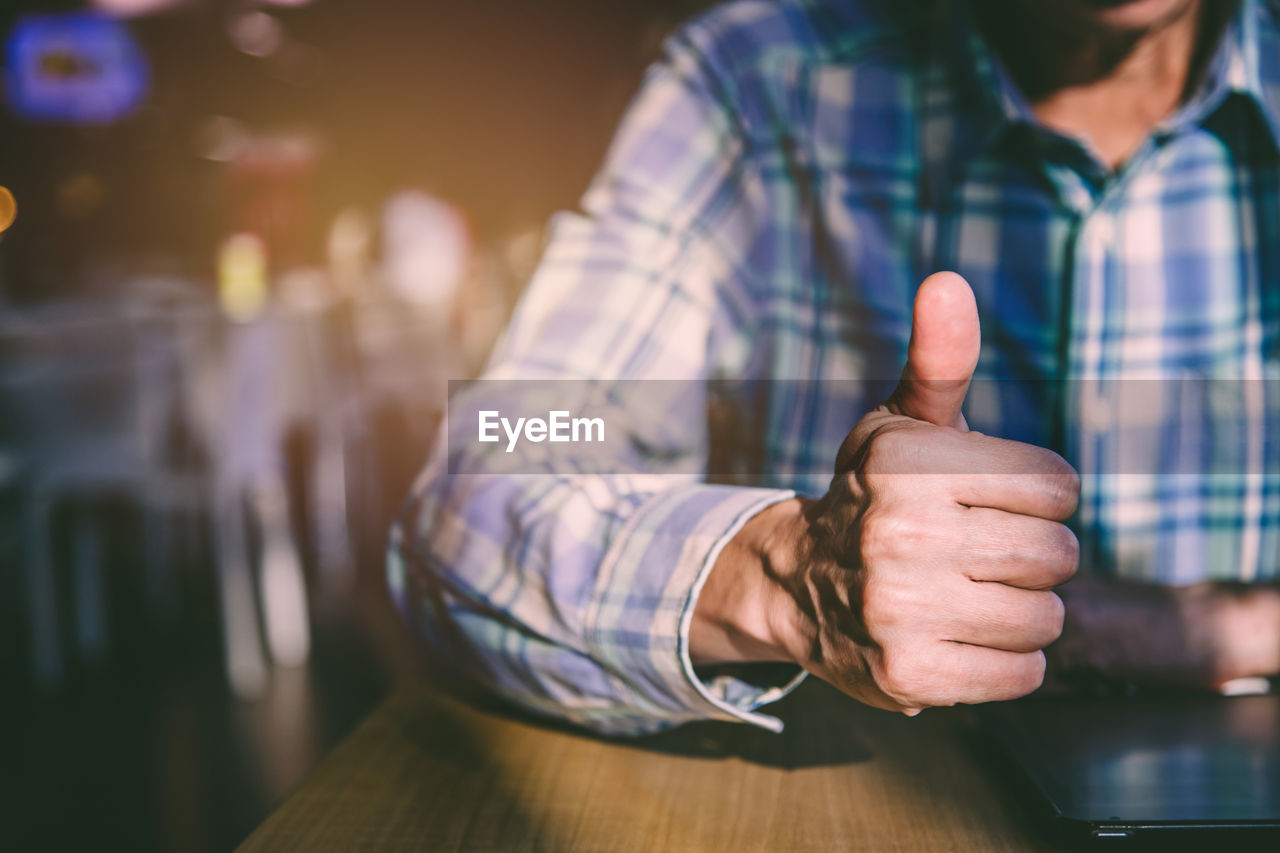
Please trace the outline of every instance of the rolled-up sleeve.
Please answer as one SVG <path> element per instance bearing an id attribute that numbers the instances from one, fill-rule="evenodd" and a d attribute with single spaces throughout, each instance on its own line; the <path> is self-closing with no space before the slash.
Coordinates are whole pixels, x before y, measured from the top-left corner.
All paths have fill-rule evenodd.
<path id="1" fill-rule="evenodd" d="M 692 466 L 671 472 L 670 458 L 706 455 L 706 423 L 654 439 L 655 412 L 622 406 L 609 428 L 627 433 L 629 452 L 661 445 L 663 465 L 630 459 L 615 472 L 578 472 L 553 464 L 509 474 L 489 465 L 504 448 L 442 438 L 393 531 L 388 568 L 391 591 L 408 620 L 438 655 L 496 693 L 527 708 L 613 734 L 643 733 L 701 718 L 740 720 L 778 730 L 781 724 L 756 709 L 784 695 L 794 683 L 762 688 L 727 675 L 705 680 L 695 674 L 689 655 L 689 625 L 699 592 L 721 549 L 751 516 L 792 492 L 708 484 Z M 752 177 L 743 165 L 743 143 L 721 89 L 689 37 L 671 41 L 665 59 L 651 70 L 579 212 L 556 220 L 546 252 L 484 377 L 489 380 L 702 382 L 711 377 L 740 376 L 755 317 L 740 258 L 753 238 Z M 463 389 L 450 400 L 449 422 L 473 429 L 486 392 L 482 387 Z"/>

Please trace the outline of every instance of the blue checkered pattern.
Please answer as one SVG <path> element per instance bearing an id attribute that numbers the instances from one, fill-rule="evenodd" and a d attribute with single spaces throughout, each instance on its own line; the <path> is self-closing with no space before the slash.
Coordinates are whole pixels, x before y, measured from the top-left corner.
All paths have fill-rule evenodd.
<path id="1" fill-rule="evenodd" d="M 966 417 L 982 431 L 1055 447 L 1081 469 L 1084 486 L 1078 520 L 1086 569 L 1166 582 L 1273 578 L 1280 567 L 1280 455 L 1280 404 L 1266 382 L 1280 373 L 1280 175 L 1277 144 L 1280 56 L 1276 13 L 1260 0 L 1243 1 L 1195 94 L 1117 173 L 1109 174 L 1085 146 L 1039 125 L 956 3 L 901 0 L 741 0 L 720 6 L 682 29 L 650 72 L 579 212 L 556 218 L 549 248 L 486 375 L 498 379 L 772 379 L 813 381 L 764 383 L 767 399 L 739 422 L 759 438 L 768 472 L 755 487 L 712 485 L 695 475 L 488 474 L 476 449 L 442 447 L 421 477 L 393 538 L 389 581 L 406 614 L 433 646 L 500 693 L 527 706 L 608 732 L 642 732 L 709 716 L 779 726 L 756 709 L 787 691 L 693 672 L 687 649 L 690 616 L 700 586 L 723 544 L 760 508 L 794 494 L 825 492 L 837 448 L 853 423 L 891 388 L 904 360 L 914 289 L 933 270 L 958 270 L 974 287 L 983 325 L 983 349 Z M 455 412 L 471 406 L 465 392 L 452 401 Z"/>

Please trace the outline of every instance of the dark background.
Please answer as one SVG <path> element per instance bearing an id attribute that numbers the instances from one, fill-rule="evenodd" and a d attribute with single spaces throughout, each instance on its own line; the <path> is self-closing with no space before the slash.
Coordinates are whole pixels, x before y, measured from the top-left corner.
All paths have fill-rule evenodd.
<path id="1" fill-rule="evenodd" d="M 389 194 L 403 188 L 422 188 L 462 209 L 480 246 L 541 226 L 554 210 L 572 206 L 600 161 L 613 128 L 665 34 L 703 3 L 683 0 L 318 0 L 299 8 L 262 7 L 281 24 L 288 50 L 264 58 L 239 52 L 228 35 L 228 21 L 255 5 L 237 0 L 194 0 L 177 9 L 125 21 L 150 63 L 152 89 L 143 107 L 121 122 L 98 127 L 30 123 L 0 107 L 0 182 L 18 197 L 19 219 L 0 241 L 0 302 L 18 308 L 113 297 L 112 281 L 158 270 L 211 289 L 216 248 L 230 228 L 226 165 L 205 157 L 211 119 L 230 119 L 256 133 L 304 131 L 319 144 L 315 173 L 291 260 L 299 264 L 322 263 L 326 230 L 338 211 L 352 207 L 374 210 Z M 224 850 L 233 847 L 395 683 L 422 672 L 414 644 L 387 601 L 380 564 L 388 513 L 366 525 L 351 588 L 338 598 L 312 602 L 312 653 L 306 667 L 274 670 L 267 693 L 250 701 L 235 697 L 226 682 L 208 525 L 197 526 L 195 553 L 178 566 L 180 607 L 164 616 L 147 609 L 137 566 L 143 538 L 138 507 L 111 498 L 54 513 L 54 559 L 66 561 L 77 516 L 89 511 L 101 529 L 110 619 L 107 652 L 94 660 L 74 662 L 58 684 L 38 684 L 31 672 L 21 576 L 23 492 L 0 492 L 0 849 Z M 422 459 L 425 446 L 387 441 L 387 504 L 392 507 Z M 81 10 L 81 3 L 4 0 L 0 30 L 5 35 L 24 13 Z"/>
<path id="2" fill-rule="evenodd" d="M 599 160 L 617 119 L 666 31 L 702 4 L 691 0 L 315 0 L 301 8 L 265 7 L 283 26 L 292 56 L 260 58 L 237 51 L 227 33 L 228 20 L 253 3 L 238 0 L 190 0 L 184 7 L 128 21 L 152 68 L 152 94 L 136 115 L 104 128 L 73 128 L 22 123 L 7 110 L 0 113 L 0 181 L 19 197 L 23 214 L 6 238 L 3 257 L 10 299 L 47 297 L 79 286 L 74 273 L 100 255 L 136 257 L 154 252 L 177 257 L 196 274 L 207 266 L 221 229 L 217 164 L 201 158 L 201 130 L 212 116 L 234 117 L 254 129 L 308 129 L 324 143 L 310 248 L 318 252 L 321 227 L 340 206 L 372 203 L 397 187 L 422 186 L 464 207 L 483 234 L 543 221 L 551 210 L 573 204 Z M 87 209 L 59 210 L 59 186 L 86 171 L 102 181 L 101 201 Z M 51 0 L 7 0 L 0 9 L 0 31 L 7 32 L 24 13 L 77 10 L 84 4 Z"/>

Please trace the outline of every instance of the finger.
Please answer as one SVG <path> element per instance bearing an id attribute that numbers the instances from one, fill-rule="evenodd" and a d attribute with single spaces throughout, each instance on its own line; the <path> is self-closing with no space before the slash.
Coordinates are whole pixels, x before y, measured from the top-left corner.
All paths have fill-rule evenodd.
<path id="1" fill-rule="evenodd" d="M 965 526 L 966 533 L 962 550 L 957 556 L 959 567 L 969 580 L 993 582 L 1027 590 L 1047 590 L 1064 584 L 1075 575 L 1079 562 L 1079 544 L 1076 536 L 1066 525 L 1041 518 L 982 507 L 961 507 L 956 511 Z"/>
<path id="2" fill-rule="evenodd" d="M 1079 478 L 1073 468 L 1056 453 L 1033 445 L 978 434 L 938 429 L 886 415 L 865 418 L 852 433 L 838 460 L 848 468 L 860 467 L 865 477 L 880 478 L 883 489 L 899 487 L 917 495 L 933 484 L 947 488 L 954 500 L 966 506 L 991 508 L 1058 521 L 1068 519 L 1075 511 L 1079 494 Z M 942 484 L 926 483 L 918 475 L 946 477 Z M 913 475 L 913 479 L 885 479 L 891 475 Z"/>
<path id="3" fill-rule="evenodd" d="M 1045 657 L 1042 651 L 1022 653 L 946 641 L 935 641 L 917 650 L 887 651 L 883 662 L 884 671 L 879 683 L 884 693 L 904 708 L 974 704 L 1018 698 L 1036 690 L 1044 680 Z M 902 661 L 895 664 L 895 655 Z"/>
<path id="4" fill-rule="evenodd" d="M 1046 459 L 1046 468 L 1055 470 L 1039 473 L 980 474 L 951 478 L 952 495 L 957 502 L 969 508 L 984 508 L 1030 516 L 1055 522 L 1063 522 L 1071 518 L 1077 509 L 1080 491 L 1080 482 L 1075 470 L 1054 454 L 1054 460 Z"/>
<path id="5" fill-rule="evenodd" d="M 899 385 L 885 406 L 892 412 L 946 427 L 966 428 L 961 408 L 977 362 L 980 348 L 980 328 L 975 299 L 967 282 L 954 272 L 940 272 L 926 278 L 918 290 L 914 305 L 912 330 L 908 350 L 908 358 Z"/>
<path id="6" fill-rule="evenodd" d="M 942 627 L 942 638 L 954 642 L 1014 652 L 1033 652 L 1043 649 L 1058 639 L 1062 632 L 1065 612 L 1061 599 L 1054 592 L 1025 590 L 1000 584 L 960 580 L 968 589 L 957 590 L 946 613 L 947 624 Z"/>

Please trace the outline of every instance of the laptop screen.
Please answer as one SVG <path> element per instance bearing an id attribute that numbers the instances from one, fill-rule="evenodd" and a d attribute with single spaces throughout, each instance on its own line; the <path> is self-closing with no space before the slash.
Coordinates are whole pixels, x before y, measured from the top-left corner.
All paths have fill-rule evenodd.
<path id="1" fill-rule="evenodd" d="M 1031 699 L 985 707 L 983 716 L 1062 817 L 1091 824 L 1161 825 L 1280 824 L 1280 695 L 1223 698 L 1211 696 L 1164 696 L 1135 699 Z"/>

